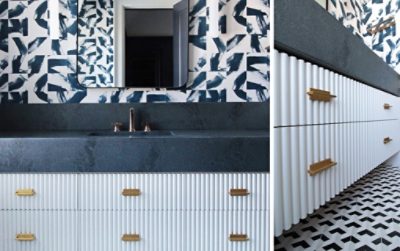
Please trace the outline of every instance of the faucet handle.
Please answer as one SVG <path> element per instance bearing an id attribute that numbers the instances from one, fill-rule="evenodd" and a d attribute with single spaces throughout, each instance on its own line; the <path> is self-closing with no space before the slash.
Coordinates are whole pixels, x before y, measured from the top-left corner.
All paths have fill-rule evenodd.
<path id="1" fill-rule="evenodd" d="M 116 132 L 120 132 L 122 130 L 123 124 L 122 122 L 114 122 L 113 125 L 113 131 Z"/>
<path id="2" fill-rule="evenodd" d="M 151 130 L 150 125 L 148 121 L 146 121 L 144 128 L 144 132 L 150 132 Z"/>

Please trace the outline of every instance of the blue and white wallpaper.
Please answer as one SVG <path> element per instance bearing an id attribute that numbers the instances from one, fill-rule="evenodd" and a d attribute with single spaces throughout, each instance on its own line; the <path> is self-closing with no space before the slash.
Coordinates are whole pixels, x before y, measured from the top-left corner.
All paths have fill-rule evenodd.
<path id="1" fill-rule="evenodd" d="M 347 28 L 351 30 L 354 34 L 362 38 L 365 30 L 363 23 L 363 16 L 364 10 L 363 10 L 366 0 L 328 0 L 328 10 L 330 14 L 331 14 Z"/>
<path id="2" fill-rule="evenodd" d="M 119 0 L 105 0 L 101 1 L 91 0 L 78 0 L 82 1 L 78 10 L 78 61 L 77 70 L 79 83 L 87 87 L 110 87 L 114 86 L 114 77 L 113 75 L 114 67 L 114 2 Z"/>
<path id="3" fill-rule="evenodd" d="M 113 78 L 109 70 L 113 68 L 113 24 L 111 0 L 87 0 L 91 5 L 86 9 L 89 22 L 85 23 L 78 19 L 78 0 L 0 0 L 0 103 L 105 103 L 148 102 L 265 102 L 269 97 L 269 15 L 270 5 L 269 0 L 190 0 L 190 81 L 188 90 L 177 91 L 154 89 L 149 90 L 106 88 L 87 88 L 79 84 L 78 77 L 91 85 L 107 85 Z M 217 2 L 219 7 L 219 33 L 211 34 L 209 27 L 210 21 L 209 6 Z M 55 3 L 49 1 L 56 1 L 59 10 L 57 32 L 51 31 L 49 5 Z M 78 39 L 84 39 L 85 47 L 77 46 L 78 29 L 86 25 L 97 28 L 87 29 L 89 33 Z M 78 60 L 84 60 L 88 67 L 82 67 L 78 70 Z M 78 58 L 78 52 L 86 56 Z"/>
<path id="4" fill-rule="evenodd" d="M 370 34 L 367 29 L 391 16 L 395 17 L 400 14 L 400 1 L 388 0 L 376 0 L 372 1 L 364 0 L 329 0 L 329 12 L 337 18 L 346 27 L 352 30 L 354 34 L 363 39 L 364 43 L 396 71 L 400 74 L 400 34 L 396 34 L 396 25 L 375 34 Z"/>
<path id="5" fill-rule="evenodd" d="M 371 49 L 379 56 L 390 66 L 396 70 L 396 72 L 400 73 L 400 34 L 395 30 L 400 30 L 399 27 L 395 27 L 400 25 L 399 19 L 397 20 L 397 24 L 387 29 L 372 35 L 369 33 L 364 34 L 364 40 Z M 363 20 L 365 26 L 369 27 L 387 19 L 389 17 L 395 17 L 400 15 L 400 1 L 386 0 L 379 1 L 371 1 L 365 4 Z"/>

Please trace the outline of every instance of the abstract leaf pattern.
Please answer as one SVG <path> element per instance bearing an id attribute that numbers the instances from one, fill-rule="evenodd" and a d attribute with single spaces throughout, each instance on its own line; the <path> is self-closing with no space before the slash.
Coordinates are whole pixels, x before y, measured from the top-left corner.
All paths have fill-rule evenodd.
<path id="1" fill-rule="evenodd" d="M 118 103 L 173 102 L 263 102 L 269 99 L 269 13 L 270 5 L 269 0 L 190 0 L 189 31 L 189 89 L 183 90 L 96 88 L 87 88 L 84 86 L 99 87 L 113 85 L 114 40 L 113 0 L 86 0 L 78 18 L 78 0 L 59 0 L 59 23 L 58 38 L 50 35 L 48 0 L 23 1 L 19 0 L 0 0 L 0 103 Z M 218 20 L 210 20 L 209 9 L 211 4 L 218 4 L 219 15 Z M 210 22 L 218 22 L 218 34 L 210 34 Z M 79 47 L 76 45 L 79 38 Z"/>
<path id="2" fill-rule="evenodd" d="M 375 34 L 370 34 L 367 29 L 391 16 L 399 15 L 400 9 L 400 1 L 384 0 L 375 1 L 359 0 L 329 0 L 328 11 L 337 18 L 344 26 L 348 28 L 356 35 L 363 39 L 364 43 L 390 66 L 400 74 L 400 34 L 397 35 L 395 25 L 389 28 Z"/>

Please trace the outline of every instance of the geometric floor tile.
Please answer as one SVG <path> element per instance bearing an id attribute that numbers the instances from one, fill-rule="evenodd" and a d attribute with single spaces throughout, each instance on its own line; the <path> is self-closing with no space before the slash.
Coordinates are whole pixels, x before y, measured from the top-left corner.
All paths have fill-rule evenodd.
<path id="1" fill-rule="evenodd" d="M 358 250 L 363 251 L 374 250 L 400 250 L 400 168 L 388 165 L 381 165 L 362 178 L 339 194 L 326 204 L 275 239 L 275 250 Z"/>

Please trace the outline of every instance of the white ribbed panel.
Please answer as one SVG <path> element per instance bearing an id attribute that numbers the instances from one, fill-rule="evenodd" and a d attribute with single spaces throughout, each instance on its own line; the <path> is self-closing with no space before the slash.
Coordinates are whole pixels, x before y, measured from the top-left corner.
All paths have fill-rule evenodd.
<path id="1" fill-rule="evenodd" d="M 193 173 L 178 173 L 160 174 L 154 173 L 152 174 L 83 174 L 79 175 L 79 206 L 84 210 L 195 210 L 264 210 L 268 209 L 269 188 L 268 183 L 268 173 L 201 173 L 197 174 Z M 231 197 L 228 191 L 232 188 L 248 188 L 250 195 L 243 197 Z M 123 188 L 137 188 L 141 190 L 142 195 L 135 197 L 126 197 L 121 195 Z"/>
<path id="2" fill-rule="evenodd" d="M 187 173 L 153 174 L 0 174 L 1 187 L 0 194 L 2 200 L 0 214 L 0 250 L 11 251 L 71 251 L 75 250 L 96 251 L 124 250 L 158 251 L 195 251 L 212 250 L 263 251 L 268 249 L 269 209 L 268 173 L 213 173 L 193 174 Z M 240 234 L 247 233 L 251 241 L 234 243 L 227 241 L 230 233 Z M 19 242 L 15 240 L 16 233 L 34 233 L 37 239 L 31 242 Z M 251 195 L 243 197 L 231 197 L 228 192 L 232 188 L 247 188 Z M 139 188 L 142 193 L 139 197 L 123 197 L 120 192 L 125 188 Z M 32 188 L 37 193 L 32 197 L 16 197 L 15 190 L 23 188 Z M 124 242 L 120 239 L 124 233 L 141 235 L 142 240 L 138 242 Z"/>
<path id="3" fill-rule="evenodd" d="M 263 251 L 268 250 L 268 215 L 266 211 L 239 212 L 235 211 L 228 212 L 224 211 L 188 211 L 184 212 L 170 211 L 163 211 L 151 212 L 147 211 L 131 212 L 127 211 L 119 212 L 82 212 L 80 217 L 81 229 L 81 250 L 114 251 L 136 250 L 145 251 L 206 251 L 219 251 L 223 250 L 236 251 Z M 239 234 L 247 234 L 250 240 L 246 242 L 230 242 L 228 238 L 231 233 Z M 124 233 L 139 234 L 142 239 L 138 242 L 124 242 L 120 240 Z"/>
<path id="4" fill-rule="evenodd" d="M 400 150 L 400 125 L 398 120 L 324 125 L 280 128 L 276 128 L 275 155 L 276 162 L 275 191 L 275 235 L 280 235 L 284 229 L 288 229 L 294 224 L 298 223 L 300 219 L 305 217 L 354 182 Z M 324 160 L 330 157 L 337 165 L 312 177 L 307 172 L 309 165 Z M 383 143 L 384 137 L 389 137 L 394 140 L 388 144 Z"/>
<path id="5" fill-rule="evenodd" d="M 301 125 L 312 124 L 323 124 L 328 123 L 379 120 L 396 119 L 400 111 L 400 103 L 398 98 L 392 95 L 322 68 L 291 56 L 275 51 L 276 65 L 276 69 L 275 76 L 277 80 L 275 87 L 276 96 L 273 100 L 275 103 L 275 126 Z M 321 102 L 311 101 L 307 94 L 308 88 L 315 88 L 329 91 L 337 97 L 330 102 Z M 385 103 L 392 105 L 391 109 L 385 111 L 384 106 Z"/>
<path id="6" fill-rule="evenodd" d="M 72 251 L 77 250 L 77 237 L 76 212 L 34 211 L 0 211 L 0 250 L 5 251 Z M 36 236 L 36 240 L 22 242 L 14 240 L 17 233 L 32 233 Z M 95 249 L 86 249 L 90 251 Z"/>
<path id="7" fill-rule="evenodd" d="M 0 185 L 1 183 L 0 196 L 1 200 L 0 205 L 0 210 L 11 209 L 22 210 L 41 209 L 45 210 L 50 209 L 55 209 L 70 210 L 77 209 L 77 174 L 0 174 Z M 34 189 L 36 195 L 32 196 L 16 196 L 15 192 L 19 189 Z"/>

